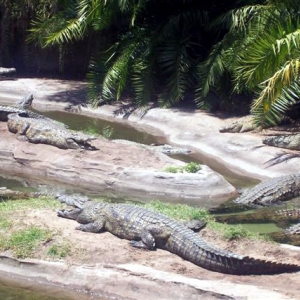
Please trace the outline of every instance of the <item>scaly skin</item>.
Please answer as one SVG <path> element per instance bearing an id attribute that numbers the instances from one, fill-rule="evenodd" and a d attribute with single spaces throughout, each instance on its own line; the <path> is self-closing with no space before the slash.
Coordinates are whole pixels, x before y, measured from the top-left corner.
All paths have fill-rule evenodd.
<path id="1" fill-rule="evenodd" d="M 32 143 L 41 143 L 55 146 L 62 149 L 75 149 L 82 148 L 92 150 L 96 149 L 88 143 L 93 139 L 94 141 L 95 137 L 86 135 L 82 133 L 66 129 L 63 124 L 62 126 L 56 122 L 47 120 L 24 117 L 19 116 L 19 114 L 8 114 L 8 120 L 7 125 L 10 132 L 18 134 L 28 141 Z"/>
<path id="2" fill-rule="evenodd" d="M 224 126 L 219 129 L 219 132 L 224 133 L 228 132 L 229 133 L 239 133 L 251 131 L 255 129 L 255 127 L 253 123 L 253 119 L 252 116 L 244 116 L 246 117 L 242 117 L 235 121 L 230 123 L 229 124 Z"/>
<path id="3" fill-rule="evenodd" d="M 235 203 L 247 205 L 260 206 L 267 206 L 296 197 L 300 195 L 300 173 L 295 174 L 287 175 L 274 178 L 264 181 L 257 185 L 253 188 L 249 190 L 244 192 L 241 196 L 234 200 Z"/>
<path id="4" fill-rule="evenodd" d="M 32 94 L 28 94 L 20 101 L 16 102 L 14 106 L 1 106 L 0 104 L 0 121 L 2 121 L 6 122 L 8 119 L 8 115 L 10 114 L 17 113 L 20 115 L 25 116 L 30 116 L 28 115 L 32 113 L 32 117 L 34 117 L 33 115 L 39 115 L 32 112 L 28 112 L 30 111 L 26 110 L 32 106 L 33 99 L 33 95 Z"/>
<path id="5" fill-rule="evenodd" d="M 88 232 L 98 233 L 103 231 L 107 231 L 120 238 L 126 239 L 131 241 L 132 246 L 151 250 L 159 248 L 172 252 L 197 265 L 206 269 L 218 272 L 241 275 L 256 274 L 270 274 L 300 271 L 300 265 L 284 264 L 256 259 L 246 256 L 236 254 L 218 249 L 209 245 L 199 236 L 185 226 L 163 215 L 138 206 L 126 204 L 120 204 L 100 203 L 89 201 L 83 204 L 81 208 L 77 207 L 69 211 L 63 210 L 58 211 L 58 216 L 75 220 L 81 224 L 77 229 Z"/>
<path id="6" fill-rule="evenodd" d="M 288 135 L 284 135 L 268 136 L 263 139 L 263 144 L 270 146 L 278 147 L 293 150 L 300 150 L 300 134 L 292 134 Z"/>

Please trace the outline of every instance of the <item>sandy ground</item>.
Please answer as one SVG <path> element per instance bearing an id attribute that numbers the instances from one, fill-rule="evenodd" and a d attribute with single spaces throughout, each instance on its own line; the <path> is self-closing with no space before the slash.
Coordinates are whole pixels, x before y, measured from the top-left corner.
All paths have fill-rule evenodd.
<path id="1" fill-rule="evenodd" d="M 15 226 L 19 228 L 30 225 L 39 225 L 57 233 L 52 240 L 38 248 L 34 255 L 35 260 L 29 260 L 31 263 L 30 267 L 18 263 L 18 270 L 6 269 L 14 273 L 24 272 L 32 278 L 45 278 L 56 284 L 64 283 L 71 287 L 96 292 L 100 292 L 121 297 L 121 299 L 155 299 L 195 299 L 211 299 L 243 299 L 299 299 L 300 293 L 300 273 L 296 273 L 264 276 L 238 276 L 221 274 L 205 270 L 186 261 L 175 255 L 163 250 L 148 251 L 132 248 L 127 241 L 115 237 L 108 233 L 97 234 L 87 233 L 75 230 L 77 222 L 57 217 L 55 210 L 34 210 L 30 211 L 17 213 Z M 209 229 L 204 229 L 200 234 L 206 241 L 223 249 L 258 258 L 288 263 L 300 263 L 300 252 L 299 248 L 286 249 L 275 244 L 262 241 L 242 240 L 229 242 L 222 239 L 219 234 Z M 59 265 L 47 265 L 54 260 L 47 255 L 47 250 L 52 244 L 69 243 L 71 249 L 68 255 L 64 260 L 56 261 Z M 0 264 L 2 271 L 6 270 L 2 258 Z M 180 297 L 176 286 L 181 286 Z M 213 293 L 208 295 L 202 294 L 204 291 Z M 41 272 L 42 267 L 46 269 L 45 274 Z M 33 267 L 32 262 L 38 264 Z M 80 265 L 84 269 L 77 269 Z M 160 289 L 163 283 L 164 288 Z"/>
<path id="2" fill-rule="evenodd" d="M 107 233 L 97 235 L 75 231 L 76 222 L 57 218 L 55 211 L 32 211 L 24 215 L 16 216 L 16 222 L 21 226 L 25 223 L 40 224 L 60 233 L 60 239 L 69 240 L 72 245 L 71 255 L 57 268 L 51 267 L 44 279 L 58 282 L 60 278 L 68 279 L 68 284 L 92 291 L 103 288 L 106 293 L 117 295 L 123 299 L 174 299 L 177 294 L 178 299 L 233 299 L 300 299 L 300 273 L 265 276 L 237 276 L 225 275 L 208 271 L 189 263 L 174 255 L 162 250 L 151 252 L 131 248 L 126 240 L 121 240 Z M 169 140 L 177 144 L 192 144 L 194 148 L 210 154 L 213 158 L 234 169 L 238 173 L 259 178 L 273 177 L 281 174 L 299 171 L 299 157 L 286 163 L 268 167 L 264 163 L 282 151 L 271 147 L 254 148 L 260 145 L 261 136 L 252 134 L 234 135 L 226 134 L 218 135 L 218 128 L 228 121 L 196 111 L 188 112 L 177 110 L 165 110 L 153 109 L 142 119 L 137 115 L 131 115 L 128 120 L 136 126 L 150 130 L 163 131 Z M 7 104 L 31 91 L 36 94 L 36 108 L 53 109 L 59 107 L 63 109 L 76 107 L 80 101 L 77 95 L 81 95 L 85 84 L 48 80 L 23 79 L 19 81 L 0 82 L 0 100 L 7 99 Z M 282 248 L 278 245 L 259 241 L 249 241 L 225 242 L 212 230 L 205 229 L 201 234 L 207 241 L 224 249 L 255 257 L 290 263 L 300 263 L 300 251 Z M 20 271 L 24 270 L 33 277 L 42 269 L 43 261 L 50 260 L 45 253 L 45 248 L 41 247 L 35 254 L 35 259 L 43 260 L 30 270 L 25 265 L 16 269 Z M 107 105 L 95 111 L 84 108 L 82 112 L 113 118 L 112 113 L 116 109 Z M 86 273 L 75 268 L 78 264 L 84 266 Z M 121 122 L 125 122 L 123 118 L 115 117 Z M 203 290 L 212 293 L 203 295 Z M 12 273 L 12 267 L 6 271 Z M 4 270 L 5 262 L 0 269 Z"/>

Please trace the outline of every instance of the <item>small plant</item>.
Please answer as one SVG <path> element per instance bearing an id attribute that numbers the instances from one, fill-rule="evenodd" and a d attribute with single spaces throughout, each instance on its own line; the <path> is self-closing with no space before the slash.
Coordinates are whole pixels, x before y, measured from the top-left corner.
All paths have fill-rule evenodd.
<path id="1" fill-rule="evenodd" d="M 169 166 L 164 169 L 165 172 L 174 173 L 185 173 L 183 172 L 190 173 L 197 173 L 200 169 L 201 171 L 201 165 L 195 162 L 191 162 L 189 163 L 188 163 L 184 166 Z"/>
<path id="2" fill-rule="evenodd" d="M 53 257 L 62 258 L 66 257 L 69 253 L 71 248 L 69 244 L 67 243 L 64 243 L 60 244 L 54 244 L 50 246 L 47 253 L 48 255 Z"/>
<path id="3" fill-rule="evenodd" d="M 173 173 L 178 173 L 182 171 L 182 167 L 172 166 L 167 166 L 164 170 L 164 172 Z"/>
<path id="4" fill-rule="evenodd" d="M 224 237 L 230 241 L 232 240 L 236 240 L 247 237 L 251 237 L 252 236 L 250 232 L 246 229 L 240 225 L 236 225 L 238 226 L 229 226 L 225 229 L 224 233 Z"/>
<path id="5" fill-rule="evenodd" d="M 197 173 L 200 169 L 201 171 L 201 165 L 195 162 L 189 162 L 191 163 L 187 163 L 183 168 L 185 172 L 186 171 L 188 173 Z"/>
<path id="6" fill-rule="evenodd" d="M 179 220 L 189 220 L 196 219 L 201 220 L 199 219 L 209 220 L 210 218 L 209 214 L 207 210 L 202 208 L 198 208 L 190 206 L 184 204 L 180 204 L 164 203 L 160 201 L 151 201 L 150 203 L 145 205 L 146 207 L 155 211 L 157 211 L 172 218 Z"/>

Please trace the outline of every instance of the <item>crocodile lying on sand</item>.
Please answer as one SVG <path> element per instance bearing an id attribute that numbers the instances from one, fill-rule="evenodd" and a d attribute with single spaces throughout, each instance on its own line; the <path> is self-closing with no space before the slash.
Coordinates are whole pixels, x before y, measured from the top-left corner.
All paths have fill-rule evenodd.
<path id="1" fill-rule="evenodd" d="M 41 143 L 55 146 L 62 149 L 75 149 L 82 148 L 90 150 L 96 150 L 89 142 L 92 140 L 96 139 L 96 137 L 88 135 L 78 132 L 66 129 L 64 126 L 48 120 L 25 117 L 21 116 L 17 113 L 13 114 L 8 114 L 8 120 L 7 125 L 10 132 L 19 134 L 19 139 L 31 142 L 32 143 Z"/>
<path id="2" fill-rule="evenodd" d="M 297 173 L 273 178 L 262 182 L 250 189 L 243 192 L 241 196 L 234 200 L 233 202 L 244 205 L 255 206 L 269 206 L 275 204 L 279 202 L 284 201 L 291 199 L 300 195 L 300 173 Z"/>
<path id="3" fill-rule="evenodd" d="M 187 149 L 188 148 L 175 147 L 167 144 L 161 145 L 148 145 L 139 143 L 132 141 L 120 139 L 114 139 L 116 140 L 112 140 L 112 142 L 117 143 L 128 145 L 134 145 L 138 146 L 142 148 L 148 149 L 151 151 L 156 151 L 161 152 L 165 154 L 170 155 L 184 154 L 186 155 L 191 153 L 191 150 Z"/>
<path id="4" fill-rule="evenodd" d="M 197 234 L 183 225 L 161 214 L 142 207 L 128 204 L 120 204 L 102 203 L 89 201 L 84 203 L 81 207 L 76 207 L 71 210 L 59 210 L 57 216 L 74 220 L 81 224 L 77 229 L 83 231 L 97 233 L 107 231 L 120 238 L 130 240 L 133 247 L 151 250 L 156 248 L 160 248 L 176 254 L 185 259 L 199 266 L 207 269 L 213 271 L 231 274 L 243 275 L 254 274 L 271 274 L 300 271 L 300 265 L 279 263 L 257 259 L 241 255 L 218 249 L 208 244 Z"/>
<path id="5" fill-rule="evenodd" d="M 250 115 L 239 118 L 239 119 L 224 126 L 219 129 L 219 132 L 224 133 L 228 132 L 229 133 L 239 133 L 251 131 L 255 129 L 256 128 L 254 124 L 253 123 L 253 117 Z"/>
<path id="6" fill-rule="evenodd" d="M 293 150 L 300 150 L 300 134 L 289 134 L 287 135 L 280 135 L 268 136 L 266 137 L 262 140 L 263 144 L 270 146 L 278 147 Z"/>

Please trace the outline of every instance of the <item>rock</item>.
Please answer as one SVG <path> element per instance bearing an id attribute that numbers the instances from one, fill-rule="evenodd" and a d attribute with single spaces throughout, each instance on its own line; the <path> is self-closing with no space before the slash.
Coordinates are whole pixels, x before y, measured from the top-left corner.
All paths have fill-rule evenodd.
<path id="1" fill-rule="evenodd" d="M 161 171 L 167 166 L 184 164 L 161 153 L 152 152 L 133 145 L 117 145 L 105 139 L 98 139 L 92 143 L 99 151 L 86 151 L 69 149 L 64 150 L 41 144 L 33 144 L 17 140 L 14 135 L 8 132 L 4 122 L 0 127 L 1 140 L 0 148 L 1 171 L 8 175 L 31 179 L 44 183 L 57 185 L 62 184 L 69 186 L 74 190 L 104 194 L 108 196 L 128 199 L 147 200 L 159 199 L 163 200 L 184 202 L 210 207 L 225 201 L 235 195 L 236 191 L 222 176 L 216 173 L 206 166 L 202 166 L 201 171 L 196 174 L 184 173 L 168 173 Z"/>

